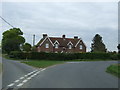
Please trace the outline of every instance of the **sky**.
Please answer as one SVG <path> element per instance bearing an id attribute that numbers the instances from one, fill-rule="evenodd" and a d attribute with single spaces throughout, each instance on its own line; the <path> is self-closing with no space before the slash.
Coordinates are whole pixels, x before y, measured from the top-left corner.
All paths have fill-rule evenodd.
<path id="1" fill-rule="evenodd" d="M 75 36 L 77 36 L 83 40 L 87 47 L 87 51 L 88 51 L 92 50 L 90 49 L 93 37 L 97 34 L 101 35 L 103 39 L 103 43 L 105 44 L 108 51 L 117 51 L 118 39 L 118 3 L 116 2 L 3 2 L 2 5 L 2 17 L 15 27 L 19 28 L 23 31 L 26 42 L 30 43 L 32 46 L 33 34 L 37 35 L 36 36 L 35 38 L 36 45 L 41 38 L 42 38 L 42 34 L 45 33 L 49 35 L 47 36 L 60 37 L 64 34 L 65 34 L 67 38 L 72 38 Z M 11 28 L 9 25 L 8 25 L 3 21 L 2 20 L 2 25 L 0 24 L 0 28 L 2 26 L 0 32 L 1 33 Z M 0 40 L 2 39 L 0 36 Z"/>

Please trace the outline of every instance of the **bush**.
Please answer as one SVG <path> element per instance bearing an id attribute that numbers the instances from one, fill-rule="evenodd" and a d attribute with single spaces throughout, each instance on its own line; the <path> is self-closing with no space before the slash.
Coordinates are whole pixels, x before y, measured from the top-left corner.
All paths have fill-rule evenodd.
<path id="1" fill-rule="evenodd" d="M 118 60 L 118 54 L 113 54 L 112 56 L 111 54 L 111 59 L 114 60 Z"/>
<path id="2" fill-rule="evenodd" d="M 120 60 L 120 52 L 118 55 L 118 60 Z"/>
<path id="3" fill-rule="evenodd" d="M 22 52 L 20 51 L 11 51 L 9 55 L 10 58 L 14 58 L 18 59 L 21 58 L 22 54 Z"/>
<path id="4" fill-rule="evenodd" d="M 116 60 L 120 59 L 120 55 L 119 54 L 111 53 L 52 53 L 38 52 L 26 52 L 14 51 L 10 53 L 10 57 L 12 57 L 18 59 L 31 59 L 35 60 L 33 59 L 38 60 L 68 60 L 83 59 L 91 59 L 89 60 L 93 59 L 92 60 L 98 59 L 107 60 Z"/>

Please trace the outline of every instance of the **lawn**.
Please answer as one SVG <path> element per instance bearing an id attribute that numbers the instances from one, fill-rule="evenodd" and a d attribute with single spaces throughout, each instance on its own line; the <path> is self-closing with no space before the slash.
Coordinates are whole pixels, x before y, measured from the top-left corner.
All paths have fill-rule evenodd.
<path id="1" fill-rule="evenodd" d="M 112 64 L 114 65 L 110 65 L 107 69 L 106 72 L 110 73 L 120 78 L 120 64 Z"/>
<path id="2" fill-rule="evenodd" d="M 25 63 L 26 64 L 34 67 L 43 68 L 54 65 L 59 64 L 63 64 L 65 62 L 63 61 L 50 61 L 40 60 L 41 61 L 33 60 L 35 61 L 32 60 L 30 61 L 23 61 L 20 63 Z"/>

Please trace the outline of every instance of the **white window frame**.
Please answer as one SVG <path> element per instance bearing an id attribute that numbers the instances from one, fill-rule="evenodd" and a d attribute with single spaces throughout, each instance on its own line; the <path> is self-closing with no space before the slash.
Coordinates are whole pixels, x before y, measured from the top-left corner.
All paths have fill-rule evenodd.
<path id="1" fill-rule="evenodd" d="M 70 43 L 69 48 L 70 49 L 72 49 L 72 45 Z"/>
<path id="2" fill-rule="evenodd" d="M 80 45 L 79 49 L 80 48 L 81 51 L 83 49 L 83 45 Z"/>
<path id="3" fill-rule="evenodd" d="M 58 51 L 55 51 L 55 53 L 58 53 Z"/>
<path id="4" fill-rule="evenodd" d="M 58 44 L 56 42 L 55 46 L 56 50 L 58 48 Z"/>
<path id="5" fill-rule="evenodd" d="M 45 45 L 45 48 L 49 48 L 49 44 L 47 42 Z"/>

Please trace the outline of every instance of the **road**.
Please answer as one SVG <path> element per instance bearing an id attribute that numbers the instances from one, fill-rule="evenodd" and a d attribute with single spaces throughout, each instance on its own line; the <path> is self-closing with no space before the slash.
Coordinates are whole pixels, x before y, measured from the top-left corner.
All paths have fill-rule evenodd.
<path id="1" fill-rule="evenodd" d="M 7 88 L 8 85 L 13 86 L 9 84 L 11 84 L 15 82 L 17 80 L 22 77 L 24 77 L 24 75 L 28 74 L 28 73 L 33 71 L 37 69 L 30 66 L 20 63 L 18 62 L 20 61 L 17 61 L 7 60 L 3 58 L 2 63 L 3 61 L 3 78 L 2 82 L 3 80 L 2 84 L 2 88 Z"/>
<path id="2" fill-rule="evenodd" d="M 5 88 L 9 86 L 9 87 L 22 88 L 118 88 L 118 78 L 112 75 L 105 72 L 106 68 L 110 65 L 118 62 L 113 61 L 109 61 L 87 62 L 70 62 L 63 64 L 50 67 L 42 69 L 39 69 L 33 68 L 24 64 L 22 64 L 16 61 L 4 60 L 3 61 L 3 72 L 4 70 L 3 79 L 3 87 Z M 33 72 L 34 70 L 35 72 L 27 77 L 20 81 L 20 77 L 27 75 L 31 72 Z M 14 81 L 14 86 L 13 84 Z M 18 80 L 18 82 L 16 81 Z M 36 70 L 38 71 L 35 71 Z M 16 83 L 17 82 L 17 85 Z"/>
<path id="3" fill-rule="evenodd" d="M 0 90 L 2 89 L 2 57 L 0 55 Z"/>

